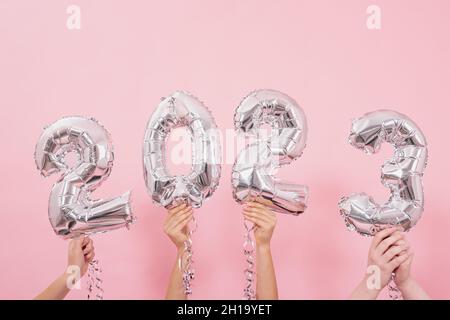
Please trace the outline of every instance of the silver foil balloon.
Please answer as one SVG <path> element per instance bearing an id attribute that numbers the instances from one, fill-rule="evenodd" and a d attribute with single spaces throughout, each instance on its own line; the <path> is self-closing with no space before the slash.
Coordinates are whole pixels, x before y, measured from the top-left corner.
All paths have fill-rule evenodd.
<path id="1" fill-rule="evenodd" d="M 113 149 L 109 133 L 96 120 L 77 116 L 63 118 L 45 128 L 37 143 L 35 151 L 35 161 L 38 169 L 45 178 L 61 171 L 61 175 L 51 190 L 48 212 L 50 222 L 56 234 L 65 238 L 72 238 L 80 235 L 97 233 L 128 226 L 133 220 L 130 204 L 130 192 L 109 200 L 90 200 L 90 194 L 96 189 L 109 177 L 113 164 Z M 77 155 L 77 160 L 73 166 L 66 163 L 66 155 L 73 152 Z"/>
<path id="2" fill-rule="evenodd" d="M 308 190 L 306 186 L 281 181 L 274 176 L 274 172 L 279 166 L 288 164 L 301 155 L 306 145 L 307 131 L 306 116 L 298 104 L 290 97 L 280 92 L 273 90 L 257 90 L 246 96 L 237 108 L 235 112 L 234 122 L 235 130 L 249 137 L 257 138 L 255 142 L 249 144 L 245 149 L 241 151 L 233 167 L 232 174 L 233 197 L 238 203 L 257 198 L 262 198 L 270 201 L 270 207 L 277 212 L 297 215 L 304 212 L 306 208 Z M 263 136 L 264 126 L 271 126 L 270 134 Z"/>
<path id="3" fill-rule="evenodd" d="M 365 193 L 358 193 L 342 198 L 339 204 L 340 211 L 349 229 L 354 230 L 363 235 L 373 235 L 381 229 L 398 224 L 406 231 L 415 225 L 419 220 L 424 209 L 424 197 L 422 183 L 422 178 L 427 162 L 427 144 L 424 135 L 417 125 L 405 115 L 390 110 L 380 110 L 366 114 L 353 122 L 349 141 L 352 146 L 369 154 L 376 153 L 383 142 L 391 143 L 395 151 L 393 157 L 385 162 L 381 169 L 381 183 L 390 189 L 391 195 L 387 203 L 380 205 L 375 202 L 373 198 Z"/>
<path id="4" fill-rule="evenodd" d="M 203 201 L 211 196 L 217 187 L 219 182 L 221 171 L 221 158 L 220 137 L 214 120 L 210 112 L 197 98 L 186 92 L 177 91 L 170 96 L 162 100 L 152 115 L 148 122 L 145 134 L 143 148 L 143 156 L 144 176 L 148 192 L 153 201 L 167 208 L 174 206 L 182 202 L 186 202 L 195 208 L 201 207 Z M 189 175 L 171 176 L 166 168 L 166 140 L 172 130 L 179 127 L 186 127 L 190 133 L 192 145 L 192 168 Z"/>

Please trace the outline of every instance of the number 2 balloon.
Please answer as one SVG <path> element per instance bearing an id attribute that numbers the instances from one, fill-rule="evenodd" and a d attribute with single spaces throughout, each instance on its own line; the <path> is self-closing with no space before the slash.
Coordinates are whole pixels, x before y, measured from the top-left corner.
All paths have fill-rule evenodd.
<path id="1" fill-rule="evenodd" d="M 45 178 L 60 171 L 61 175 L 51 190 L 48 211 L 50 222 L 56 234 L 65 238 L 72 238 L 84 234 L 90 234 L 107 231 L 127 226 L 133 221 L 130 204 L 130 192 L 109 200 L 91 200 L 89 195 L 109 177 L 113 164 L 113 149 L 110 136 L 106 129 L 95 120 L 77 116 L 63 118 L 45 128 L 37 143 L 35 151 L 35 161 L 38 169 Z M 66 155 L 73 152 L 77 155 L 77 163 L 70 167 L 65 160 Z"/>
<path id="2" fill-rule="evenodd" d="M 263 198 L 274 211 L 297 215 L 305 211 L 308 191 L 306 186 L 281 181 L 274 176 L 274 172 L 279 166 L 288 164 L 301 155 L 306 145 L 307 131 L 306 116 L 298 104 L 290 97 L 275 90 L 256 90 L 245 97 L 236 110 L 234 120 L 235 130 L 241 134 L 256 138 L 255 142 L 248 145 L 245 149 L 241 151 L 234 165 L 232 173 L 233 197 L 239 204 L 253 198 Z M 271 126 L 271 133 L 264 136 L 264 125 Z"/>

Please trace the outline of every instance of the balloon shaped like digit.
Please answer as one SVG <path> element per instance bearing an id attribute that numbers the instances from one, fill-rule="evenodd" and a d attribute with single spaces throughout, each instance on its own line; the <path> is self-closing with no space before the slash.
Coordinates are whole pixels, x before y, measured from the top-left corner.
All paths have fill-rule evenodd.
<path id="1" fill-rule="evenodd" d="M 373 198 L 365 193 L 358 193 L 342 198 L 339 204 L 340 211 L 349 229 L 354 230 L 363 235 L 373 235 L 381 229 L 398 224 L 406 231 L 415 225 L 419 220 L 424 209 L 424 197 L 422 183 L 422 178 L 427 162 L 428 153 L 425 136 L 417 125 L 405 115 L 390 110 L 381 110 L 368 113 L 353 122 L 349 141 L 351 145 L 370 154 L 376 153 L 383 142 L 389 143 L 395 148 L 394 156 L 383 164 L 381 171 L 381 183 L 390 189 L 391 195 L 387 203 L 380 205 L 375 202 Z"/>
<path id="2" fill-rule="evenodd" d="M 245 97 L 236 110 L 234 119 L 235 129 L 239 133 L 256 138 L 256 142 L 249 144 L 245 149 L 241 151 L 233 167 L 232 176 L 233 197 L 239 204 L 251 198 L 262 198 L 268 200 L 272 209 L 277 212 L 297 215 L 304 212 L 306 208 L 308 190 L 306 186 L 283 182 L 276 178 L 273 173 L 277 167 L 291 163 L 295 159 L 300 157 L 306 145 L 307 131 L 306 117 L 303 111 L 292 98 L 280 92 L 273 90 L 257 90 Z M 265 125 L 271 126 L 271 133 L 264 138 L 263 134 Z"/>
<path id="3" fill-rule="evenodd" d="M 174 206 L 184 201 L 196 208 L 200 207 L 203 201 L 213 194 L 218 185 L 221 172 L 221 158 L 220 137 L 214 120 L 208 109 L 196 98 L 187 92 L 178 91 L 168 97 L 164 98 L 153 113 L 148 123 L 144 138 L 143 153 L 144 176 L 148 192 L 153 201 L 167 208 Z M 190 134 L 192 143 L 192 170 L 188 175 L 172 176 L 167 172 L 165 155 L 166 149 L 166 140 L 172 129 L 186 126 Z"/>
<path id="4" fill-rule="evenodd" d="M 37 143 L 35 151 L 35 161 L 38 169 L 45 178 L 57 172 L 63 173 L 53 187 L 50 195 L 48 212 L 50 222 L 56 234 L 64 238 L 72 238 L 84 234 L 91 234 L 99 232 L 104 232 L 129 225 L 133 220 L 130 204 L 130 192 L 126 192 L 121 196 L 108 200 L 90 200 L 90 193 L 97 189 L 108 177 L 113 165 L 113 149 L 109 133 L 96 120 L 76 116 L 63 118 L 45 128 Z M 76 164 L 70 167 L 65 160 L 66 155 L 74 151 L 77 156 Z"/>

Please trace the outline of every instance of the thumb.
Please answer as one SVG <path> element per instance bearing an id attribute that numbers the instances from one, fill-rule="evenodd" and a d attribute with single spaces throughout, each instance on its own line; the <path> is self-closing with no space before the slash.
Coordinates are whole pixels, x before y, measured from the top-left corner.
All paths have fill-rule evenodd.
<path id="1" fill-rule="evenodd" d="M 82 240 L 81 244 L 83 247 L 87 245 L 91 240 L 89 236 L 84 236 L 79 238 L 82 238 Z"/>

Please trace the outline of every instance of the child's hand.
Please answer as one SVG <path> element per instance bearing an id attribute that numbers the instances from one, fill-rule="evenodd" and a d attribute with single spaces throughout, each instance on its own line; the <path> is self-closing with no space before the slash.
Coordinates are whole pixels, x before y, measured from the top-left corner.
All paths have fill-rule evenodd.
<path id="1" fill-rule="evenodd" d="M 411 257 L 411 252 L 409 252 L 409 244 L 405 241 L 404 236 L 398 227 L 392 227 L 394 228 L 385 229 L 377 233 L 374 237 L 369 251 L 368 266 L 375 265 L 379 267 L 380 273 L 380 289 L 386 286 L 390 280 L 391 274 Z M 400 278 L 409 277 L 409 269 L 407 265 L 401 268 Z"/>
<path id="2" fill-rule="evenodd" d="M 264 205 L 258 202 L 253 202 L 253 201 L 246 204 L 243 210 L 243 214 L 245 219 L 255 224 L 256 227 L 254 232 L 256 244 L 259 247 L 269 247 L 271 238 L 277 221 L 276 214 L 269 209 Z"/>
<path id="3" fill-rule="evenodd" d="M 184 248 L 184 244 L 188 239 L 188 223 L 192 220 L 193 214 L 193 208 L 184 204 L 179 205 L 179 206 L 172 209 L 168 210 L 168 215 L 165 222 L 164 227 L 164 231 L 175 245 L 178 250 Z"/>
<path id="4" fill-rule="evenodd" d="M 87 271 L 89 263 L 92 262 L 95 255 L 93 243 L 92 239 L 88 237 L 81 237 L 74 239 L 69 242 L 68 255 L 68 266 L 78 266 L 80 269 L 81 277 L 84 276 Z"/>

